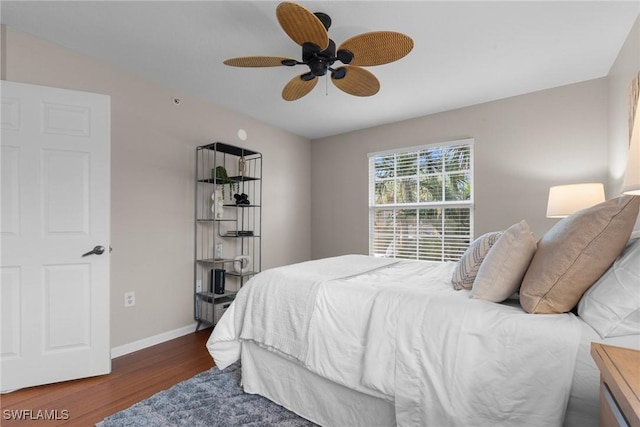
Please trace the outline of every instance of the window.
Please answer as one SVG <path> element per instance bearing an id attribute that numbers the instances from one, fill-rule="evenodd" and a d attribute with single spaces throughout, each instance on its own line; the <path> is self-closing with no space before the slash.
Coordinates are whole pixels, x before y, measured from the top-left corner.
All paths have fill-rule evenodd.
<path id="1" fill-rule="evenodd" d="M 369 254 L 375 256 L 437 261 L 449 261 L 458 260 L 469 245 L 473 234 L 473 138 L 439 144 L 369 154 Z"/>

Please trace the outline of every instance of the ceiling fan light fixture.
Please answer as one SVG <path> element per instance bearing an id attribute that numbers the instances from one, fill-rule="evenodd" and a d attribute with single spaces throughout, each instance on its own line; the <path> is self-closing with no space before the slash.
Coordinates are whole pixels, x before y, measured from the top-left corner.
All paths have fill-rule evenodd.
<path id="1" fill-rule="evenodd" d="M 307 65 L 309 71 L 293 78 L 283 87 L 282 98 L 288 101 L 297 100 L 311 91 L 317 83 L 316 77 L 325 76 L 329 72 L 336 87 L 349 94 L 356 96 L 372 96 L 380 90 L 380 83 L 374 75 L 360 67 L 380 65 L 396 61 L 407 55 L 413 48 L 413 40 L 405 34 L 389 31 L 377 31 L 356 35 L 343 42 L 337 49 L 334 41 L 330 39 L 327 30 L 331 27 L 332 20 L 327 14 L 320 12 L 314 13 L 295 3 L 284 1 L 276 7 L 276 16 L 281 27 L 293 41 L 302 47 L 302 62 L 292 58 L 269 56 L 254 56 L 233 58 L 223 61 L 226 65 L 240 67 L 261 67 Z M 337 60 L 345 65 L 335 68 L 331 68 Z"/>
<path id="2" fill-rule="evenodd" d="M 312 74 L 316 76 L 324 76 L 326 73 L 328 68 L 326 63 L 321 60 L 317 60 L 319 61 L 313 61 L 308 64 Z"/>

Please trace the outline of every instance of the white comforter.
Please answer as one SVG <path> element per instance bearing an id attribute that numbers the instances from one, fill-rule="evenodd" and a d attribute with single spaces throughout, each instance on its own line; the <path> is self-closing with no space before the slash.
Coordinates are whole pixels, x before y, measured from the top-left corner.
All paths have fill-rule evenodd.
<path id="1" fill-rule="evenodd" d="M 207 345 L 216 365 L 222 369 L 240 358 L 241 340 L 250 340 L 299 362 L 312 371 L 347 387 L 395 402 L 397 424 L 401 426 L 548 426 L 561 425 L 569 395 L 580 333 L 577 319 L 572 315 L 527 315 L 518 305 L 496 304 L 469 298 L 469 292 L 452 290 L 450 279 L 454 264 L 395 260 L 352 255 L 302 263 L 265 271 L 256 276 L 245 285 L 214 330 Z"/>

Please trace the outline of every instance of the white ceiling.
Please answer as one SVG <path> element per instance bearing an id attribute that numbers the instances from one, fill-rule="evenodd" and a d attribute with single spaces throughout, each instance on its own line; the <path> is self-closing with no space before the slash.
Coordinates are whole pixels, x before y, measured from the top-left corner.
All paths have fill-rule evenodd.
<path id="1" fill-rule="evenodd" d="M 275 16 L 276 1 L 112 1 L 90 2 L 53 1 L 35 2 L 2 0 L 0 10 L 2 23 L 42 37 L 176 89 L 312 139 L 601 77 L 606 76 L 640 11 L 640 1 L 426 1 L 299 1 L 310 11 L 328 13 L 334 21 L 328 33 L 337 45 L 351 36 L 370 31 L 387 30 L 403 32 L 414 39 L 414 49 L 408 56 L 394 63 L 368 68 L 381 82 L 380 92 L 372 97 L 355 97 L 342 92 L 324 77 L 309 95 L 291 103 L 281 99 L 281 89 L 291 78 L 306 71 L 303 67 L 238 68 L 222 65 L 224 59 L 237 56 L 263 55 L 284 56 L 300 59 L 301 49 L 281 29 Z"/>

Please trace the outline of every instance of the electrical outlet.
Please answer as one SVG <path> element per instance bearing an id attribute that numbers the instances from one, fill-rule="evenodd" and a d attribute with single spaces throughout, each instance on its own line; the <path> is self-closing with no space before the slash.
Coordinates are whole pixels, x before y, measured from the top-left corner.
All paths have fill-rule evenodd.
<path id="1" fill-rule="evenodd" d="M 202 281 L 201 279 L 197 279 L 196 284 L 196 292 L 202 292 Z"/>
<path id="2" fill-rule="evenodd" d="M 132 291 L 124 294 L 124 306 L 126 307 L 130 307 L 135 305 L 135 293 L 136 292 Z"/>

